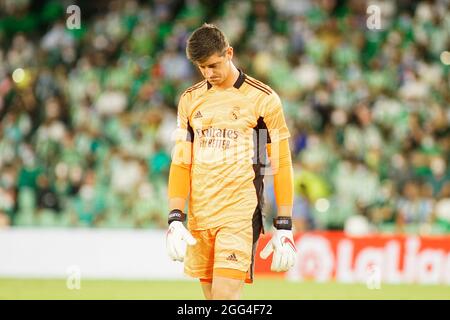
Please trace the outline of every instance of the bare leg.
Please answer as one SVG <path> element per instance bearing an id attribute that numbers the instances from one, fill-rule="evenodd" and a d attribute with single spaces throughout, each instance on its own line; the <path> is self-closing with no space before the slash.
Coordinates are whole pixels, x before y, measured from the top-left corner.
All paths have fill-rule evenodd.
<path id="1" fill-rule="evenodd" d="M 217 300 L 239 300 L 243 286 L 244 282 L 243 280 L 234 279 L 217 276 L 213 277 L 212 290 L 212 299 Z"/>
<path id="2" fill-rule="evenodd" d="M 211 300 L 212 298 L 212 283 L 205 282 L 201 282 L 201 286 L 206 300 Z"/>

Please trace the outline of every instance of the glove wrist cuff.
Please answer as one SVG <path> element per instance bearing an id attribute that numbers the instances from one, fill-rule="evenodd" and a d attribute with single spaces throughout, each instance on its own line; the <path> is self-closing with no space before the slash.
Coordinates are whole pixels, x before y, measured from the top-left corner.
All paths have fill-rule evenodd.
<path id="1" fill-rule="evenodd" d="M 274 227 L 278 230 L 292 230 L 292 218 L 289 216 L 279 216 L 273 219 L 273 221 Z"/>
<path id="2" fill-rule="evenodd" d="M 182 223 L 186 220 L 186 216 L 182 211 L 178 209 L 171 210 L 168 216 L 168 224 L 170 225 L 172 222 L 177 221 L 182 222 Z"/>

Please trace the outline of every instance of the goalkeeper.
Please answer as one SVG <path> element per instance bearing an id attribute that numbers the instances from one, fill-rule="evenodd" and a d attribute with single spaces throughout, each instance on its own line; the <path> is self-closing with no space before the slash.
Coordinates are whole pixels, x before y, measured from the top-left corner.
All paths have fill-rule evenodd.
<path id="1" fill-rule="evenodd" d="M 206 299 L 239 299 L 244 282 L 252 283 L 255 253 L 260 232 L 264 232 L 262 219 L 264 166 L 266 151 L 272 165 L 277 206 L 277 216 L 274 220 L 275 231 L 271 240 L 261 252 L 261 257 L 266 260 L 273 251 L 271 269 L 275 271 L 287 271 L 294 264 L 296 252 L 292 234 L 293 173 L 288 140 L 290 135 L 286 125 L 279 97 L 269 86 L 247 75 L 232 63 L 233 49 L 228 43 L 223 33 L 215 25 L 205 24 L 193 32 L 187 41 L 186 55 L 202 74 L 204 80 L 189 88 L 181 95 L 178 107 L 176 142 L 171 164 L 168 187 L 169 207 L 168 228 L 166 242 L 168 254 L 173 260 L 184 261 L 185 274 L 199 279 Z M 188 218 L 184 211 L 189 196 Z"/>

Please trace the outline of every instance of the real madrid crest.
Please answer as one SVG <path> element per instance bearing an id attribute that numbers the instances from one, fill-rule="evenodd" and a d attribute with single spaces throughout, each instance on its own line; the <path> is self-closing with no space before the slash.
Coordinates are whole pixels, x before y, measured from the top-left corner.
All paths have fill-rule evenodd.
<path id="1" fill-rule="evenodd" d="M 233 107 L 231 112 L 230 113 L 230 118 L 233 120 L 237 120 L 240 116 L 240 108 L 238 107 Z"/>

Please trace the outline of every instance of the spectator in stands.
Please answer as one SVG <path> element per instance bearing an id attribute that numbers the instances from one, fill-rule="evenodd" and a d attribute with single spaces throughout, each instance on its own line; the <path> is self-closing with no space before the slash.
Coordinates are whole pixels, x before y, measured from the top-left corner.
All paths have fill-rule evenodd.
<path id="1" fill-rule="evenodd" d="M 397 205 L 398 214 L 397 219 L 397 224 L 399 231 L 403 232 L 407 231 L 406 228 L 408 224 L 415 224 L 419 226 L 423 226 L 432 222 L 433 205 L 432 200 L 428 197 L 429 195 L 428 188 L 424 188 L 422 184 L 418 181 L 413 180 L 406 182 L 402 189 L 402 193 Z"/>
<path id="2" fill-rule="evenodd" d="M 38 178 L 37 189 L 37 206 L 38 212 L 47 209 L 52 211 L 55 213 L 59 213 L 61 209 L 61 205 L 59 196 L 55 191 L 53 186 L 51 184 L 49 178 L 45 174 L 41 174 Z"/>
<path id="3" fill-rule="evenodd" d="M 450 182 L 447 182 L 442 188 L 437 198 L 436 203 L 434 210 L 435 215 L 438 223 L 443 232 L 450 232 Z"/>
<path id="4" fill-rule="evenodd" d="M 220 10 L 212 9 L 197 1 L 155 1 L 147 3 L 130 1 L 98 2 L 98 15 L 84 10 L 81 30 L 69 30 L 64 26 L 65 11 L 62 2 L 47 1 L 39 8 L 26 1 L 0 2 L 0 11 L 7 13 L 0 20 L 0 176 L 8 176 L 0 184 L 0 209 L 14 225 L 16 213 L 23 213 L 18 203 L 21 193 L 28 200 L 38 198 L 38 206 L 61 216 L 61 225 L 74 225 L 76 215 L 86 216 L 85 225 L 112 226 L 158 226 L 165 211 L 167 163 L 172 145 L 171 133 L 176 123 L 176 102 L 182 89 L 198 80 L 198 75 L 183 57 L 186 34 L 206 21 L 215 23 L 229 35 L 245 72 L 256 75 L 281 93 L 287 123 L 293 135 L 293 164 L 302 163 L 295 173 L 313 176 L 327 187 L 328 211 L 317 211 L 314 193 L 309 200 L 298 198 L 298 213 L 310 212 L 317 228 L 343 228 L 346 218 L 363 214 L 380 230 L 393 223 L 404 229 L 420 231 L 419 225 L 437 224 L 436 232 L 449 232 L 443 225 L 450 181 L 450 135 L 448 67 L 440 54 L 448 49 L 450 9 L 443 0 L 419 3 L 382 1 L 383 22 L 382 31 L 367 30 L 365 6 L 358 1 L 225 1 Z M 17 223 L 30 224 L 35 220 L 21 217 Z M 13 188 L 8 183 L 9 171 L 13 172 Z M 89 191 L 91 179 L 95 181 L 94 193 Z M 45 172 L 45 180 L 36 178 Z M 437 221 L 433 222 L 433 206 Z"/>

